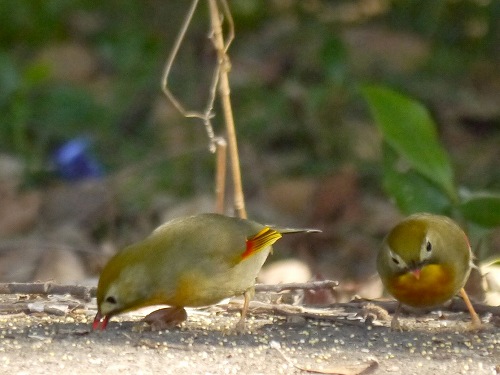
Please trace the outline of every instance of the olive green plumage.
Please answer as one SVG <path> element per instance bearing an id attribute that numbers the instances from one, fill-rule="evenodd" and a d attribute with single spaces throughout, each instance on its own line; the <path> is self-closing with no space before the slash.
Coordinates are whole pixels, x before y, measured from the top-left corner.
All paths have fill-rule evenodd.
<path id="1" fill-rule="evenodd" d="M 98 313 L 93 327 L 99 327 L 99 320 L 106 319 L 100 328 L 105 328 L 109 317 L 127 311 L 150 305 L 163 304 L 179 307 L 193 307 L 214 304 L 225 298 L 241 294 L 254 286 L 256 276 L 271 251 L 271 245 L 281 237 L 281 233 L 304 231 L 312 231 L 307 229 L 276 229 L 248 220 L 216 214 L 202 214 L 194 216 L 175 219 L 160 226 L 148 237 L 142 241 L 125 248 L 114 256 L 105 266 L 98 283 L 97 296 Z"/>
<path id="2" fill-rule="evenodd" d="M 420 308 L 430 308 L 441 304 L 449 300 L 460 291 L 466 303 L 472 318 L 472 323 L 475 328 L 480 327 L 480 321 L 463 288 L 469 276 L 472 265 L 472 252 L 466 235 L 460 227 L 448 217 L 425 213 L 419 213 L 408 217 L 395 226 L 385 238 L 377 258 L 377 269 L 383 283 L 388 292 L 402 304 Z M 399 307 L 394 316 L 391 326 L 395 329 L 400 329 L 397 318 Z"/>

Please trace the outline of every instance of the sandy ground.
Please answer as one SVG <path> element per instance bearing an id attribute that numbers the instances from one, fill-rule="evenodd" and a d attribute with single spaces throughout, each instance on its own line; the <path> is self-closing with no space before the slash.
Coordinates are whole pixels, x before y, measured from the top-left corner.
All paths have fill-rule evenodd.
<path id="1" fill-rule="evenodd" d="M 237 334 L 232 330 L 239 317 L 222 307 L 188 311 L 189 319 L 180 326 L 161 331 L 151 331 L 140 322 L 137 314 L 113 318 L 106 331 L 92 332 L 90 328 L 96 306 L 91 303 L 60 316 L 43 312 L 29 314 L 15 313 L 0 315 L 0 373 L 11 374 L 205 374 L 304 374 L 308 368 L 320 373 L 363 374 L 495 374 L 500 373 L 500 329 L 488 322 L 480 332 L 467 331 L 468 316 L 463 313 L 448 313 L 445 320 L 434 314 L 417 317 L 403 317 L 402 322 L 410 331 L 391 332 L 388 321 L 376 321 L 370 324 L 361 320 L 332 322 L 318 319 L 293 319 L 292 323 L 285 318 L 265 313 L 253 313 L 248 321 L 249 333 Z M 4 306 L 15 297 L 0 296 Z"/>

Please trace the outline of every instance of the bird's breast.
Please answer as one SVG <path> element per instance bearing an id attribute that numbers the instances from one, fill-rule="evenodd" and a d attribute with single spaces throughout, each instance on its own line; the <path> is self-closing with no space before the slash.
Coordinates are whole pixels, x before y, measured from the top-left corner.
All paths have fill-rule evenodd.
<path id="1" fill-rule="evenodd" d="M 429 264 L 422 268 L 418 279 L 411 272 L 388 278 L 386 285 L 387 290 L 398 300 L 404 304 L 414 307 L 420 308 L 431 307 L 444 303 L 453 297 L 461 287 L 455 277 L 455 273 L 451 267 L 444 265 Z"/>

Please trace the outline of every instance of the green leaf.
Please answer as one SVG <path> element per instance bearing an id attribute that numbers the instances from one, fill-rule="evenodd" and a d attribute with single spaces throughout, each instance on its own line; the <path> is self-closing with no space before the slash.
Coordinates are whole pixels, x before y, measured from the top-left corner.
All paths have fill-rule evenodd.
<path id="1" fill-rule="evenodd" d="M 453 170 L 448 155 L 439 142 L 435 124 L 425 107 L 419 103 L 389 89 L 376 86 L 368 86 L 363 88 L 364 96 L 368 102 L 376 122 L 386 142 L 395 150 L 407 160 L 411 167 L 438 185 L 453 200 L 457 199 L 453 179 Z"/>
<path id="2" fill-rule="evenodd" d="M 384 143 L 383 152 L 383 163 L 384 175 L 383 182 L 384 188 L 389 195 L 394 198 L 398 207 L 403 213 L 407 215 L 418 212 L 429 212 L 437 214 L 446 214 L 450 212 L 451 208 L 451 202 L 446 194 L 434 183 L 413 169 L 406 167 L 396 152 L 386 143 Z"/>
<path id="3" fill-rule="evenodd" d="M 485 227 L 495 227 L 500 226 L 500 195 L 487 193 L 478 193 L 470 196 L 463 200 L 459 208 L 463 216 L 468 220 Z"/>

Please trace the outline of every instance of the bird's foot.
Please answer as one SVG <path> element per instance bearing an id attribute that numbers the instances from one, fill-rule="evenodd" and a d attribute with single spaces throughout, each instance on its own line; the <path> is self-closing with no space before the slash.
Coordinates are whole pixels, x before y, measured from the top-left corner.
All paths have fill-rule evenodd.
<path id="1" fill-rule="evenodd" d="M 391 330 L 393 331 L 397 331 L 402 332 L 403 330 L 403 328 L 399 321 L 399 316 L 402 308 L 402 304 L 400 303 L 398 303 L 398 305 L 394 313 L 393 317 L 391 321 Z"/>
<path id="2" fill-rule="evenodd" d="M 394 331 L 403 332 L 403 327 L 400 323 L 398 317 L 395 315 L 391 321 L 391 330 Z"/>
<path id="3" fill-rule="evenodd" d="M 471 323 L 469 329 L 472 331 L 476 331 L 482 328 L 482 323 L 480 318 L 476 312 L 464 288 L 460 289 L 460 293 L 467 307 L 471 317 Z"/>
<path id="4" fill-rule="evenodd" d="M 183 322 L 187 319 L 187 313 L 185 309 L 181 307 L 167 307 L 169 308 L 164 308 L 154 311 L 143 318 L 143 321 L 147 323 L 151 326 L 151 330 L 156 331 L 167 329 L 172 327 L 177 326 Z"/>
<path id="5" fill-rule="evenodd" d="M 475 315 L 471 315 L 471 320 L 470 324 L 468 328 L 469 331 L 477 331 L 482 329 L 483 327 L 482 321 L 481 320 L 477 314 Z"/>
<path id="6" fill-rule="evenodd" d="M 245 317 L 241 317 L 234 327 L 233 332 L 237 334 L 243 334 L 247 332 L 248 330 L 248 326 L 247 326 Z"/>

